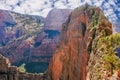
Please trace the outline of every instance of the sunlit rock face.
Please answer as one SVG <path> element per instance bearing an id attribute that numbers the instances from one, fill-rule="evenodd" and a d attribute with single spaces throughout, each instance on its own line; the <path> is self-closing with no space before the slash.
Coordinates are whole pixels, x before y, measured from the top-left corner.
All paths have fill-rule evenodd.
<path id="1" fill-rule="evenodd" d="M 86 76 L 87 72 L 86 68 L 88 60 L 89 60 L 89 54 L 92 50 L 92 45 L 94 38 L 98 37 L 102 34 L 98 34 L 103 32 L 101 31 L 104 31 L 104 26 L 106 26 L 111 29 L 106 30 L 105 28 L 105 32 L 108 34 L 110 34 L 112 33 L 111 26 L 110 22 L 106 20 L 105 16 L 103 16 L 103 14 L 99 8 L 93 7 L 86 5 L 87 6 L 80 7 L 76 9 L 72 12 L 67 20 L 63 25 L 62 31 L 58 46 L 54 55 L 51 61 L 48 69 L 46 73 L 47 75 L 47 80 L 86 80 Z M 99 18 L 104 18 L 104 21 L 100 22 L 100 23 L 98 22 L 102 20 Z M 95 26 L 100 26 L 100 28 L 94 27 Z M 98 29 L 98 32 L 96 32 L 96 29 Z M 94 21 L 95 19 L 95 23 Z M 94 45 L 96 45 L 95 43 Z"/>
<path id="2" fill-rule="evenodd" d="M 120 39 L 120 34 L 116 35 L 111 35 L 112 33 L 112 25 L 107 19 L 99 8 L 94 7 L 87 5 L 75 9 L 72 13 L 71 13 L 66 21 L 62 26 L 61 36 L 56 50 L 54 55 L 47 70 L 43 76 L 36 74 L 20 73 L 16 67 L 13 68 L 10 64 L 9 60 L 0 56 L 0 66 L 3 71 L 0 70 L 0 79 L 4 80 L 12 80 L 13 78 L 16 80 L 117 80 L 117 79 L 120 75 L 120 71 L 118 71 L 118 75 L 117 77 L 116 69 L 117 71 L 116 64 L 118 64 L 117 66 L 120 69 L 119 63 L 120 61 L 118 57 L 118 54 L 114 52 L 113 48 L 119 47 L 118 44 L 120 45 L 119 41 Z M 37 51 L 41 48 L 44 52 L 44 46 L 42 49 L 43 44 L 40 48 L 41 43 L 47 45 L 47 47 L 52 45 L 50 44 L 45 44 L 45 43 L 50 41 L 48 40 L 56 40 L 55 36 L 59 37 L 58 35 L 59 33 L 58 32 L 60 28 L 58 28 L 58 31 L 52 30 L 51 29 L 53 28 L 46 28 L 46 30 L 44 26 L 37 36 L 27 39 L 27 41 L 32 41 L 33 39 L 38 42 L 32 46 L 33 53 L 35 50 L 36 52 L 35 56 L 29 58 L 29 60 L 35 58 L 39 58 L 34 61 L 40 60 L 45 57 L 42 56 L 41 58 Z M 114 62 L 116 63 L 111 65 L 111 58 L 110 59 L 110 63 L 104 61 L 103 58 L 106 55 L 111 57 L 111 51 L 113 54 L 112 60 Z M 34 68 L 33 63 L 30 67 Z M 57 35 L 52 34 L 56 32 Z M 115 76 L 113 73 L 115 70 Z M 21 45 L 25 47 L 27 46 L 23 45 Z M 113 41 L 112 43 L 110 42 Z M 114 45 L 112 44 L 115 43 Z M 22 50 L 24 49 L 23 47 Z M 106 67 L 107 64 L 107 69 Z"/>

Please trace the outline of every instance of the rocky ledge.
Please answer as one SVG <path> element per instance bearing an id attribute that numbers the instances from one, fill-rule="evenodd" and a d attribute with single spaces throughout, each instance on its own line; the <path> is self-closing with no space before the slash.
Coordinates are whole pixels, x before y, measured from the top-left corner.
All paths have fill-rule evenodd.
<path id="1" fill-rule="evenodd" d="M 9 59 L 6 58 L 1 55 L 0 56 L 0 80 L 43 80 L 45 79 L 41 76 L 43 75 L 37 74 L 26 73 L 20 72 L 18 68 L 14 66 L 11 66 L 11 64 L 9 60 Z"/>

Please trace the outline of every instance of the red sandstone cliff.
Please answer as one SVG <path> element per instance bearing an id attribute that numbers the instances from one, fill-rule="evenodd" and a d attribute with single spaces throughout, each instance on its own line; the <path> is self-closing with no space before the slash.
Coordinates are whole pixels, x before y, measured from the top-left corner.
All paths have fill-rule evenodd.
<path id="1" fill-rule="evenodd" d="M 0 79 L 11 80 L 26 80 L 24 79 L 31 80 L 74 80 L 100 80 L 105 79 L 107 78 L 99 77 L 99 74 L 96 73 L 96 69 L 94 65 L 96 65 L 100 64 L 102 66 L 97 66 L 97 71 L 101 70 L 99 69 L 104 69 L 102 65 L 106 64 L 102 62 L 101 61 L 101 51 L 103 55 L 103 53 L 107 51 L 104 50 L 106 50 L 110 52 L 109 47 L 105 47 L 109 44 L 106 43 L 109 42 L 109 41 L 104 41 L 105 40 L 111 39 L 112 38 L 107 37 L 108 36 L 112 34 L 111 24 L 109 22 L 105 17 L 99 8 L 93 7 L 87 5 L 82 7 L 81 7 L 74 10 L 71 14 L 67 20 L 63 25 L 61 35 L 57 49 L 50 63 L 49 67 L 44 75 L 44 76 L 39 75 L 35 74 L 36 75 L 31 74 L 21 73 L 18 71 L 16 67 L 14 68 L 10 66 L 9 61 L 3 57 L 0 56 Z M 99 38 L 103 38 L 103 41 L 103 43 L 102 43 L 97 46 L 96 45 L 99 39 Z M 112 40 L 114 43 L 114 37 L 118 37 L 115 39 L 120 40 L 120 36 L 113 36 L 111 42 Z M 88 69 L 86 69 L 86 66 L 88 66 Z M 106 38 L 105 39 L 102 37 L 106 37 Z M 116 41 L 115 41 L 116 44 L 118 42 Z M 101 45 L 101 44 L 105 44 L 106 45 Z M 91 57 L 89 57 L 89 53 Z M 100 48 L 97 47 L 100 46 Z M 107 70 L 110 71 L 110 70 L 111 69 Z M 94 73 L 94 74 L 92 73 L 93 71 Z M 89 59 L 89 64 L 88 62 Z M 109 74 L 108 77 L 110 76 Z M 97 74 L 97 78 L 96 76 Z"/>
<path id="2" fill-rule="evenodd" d="M 57 49 L 51 61 L 48 69 L 46 73 L 47 75 L 47 80 L 86 80 L 86 73 L 87 73 L 86 69 L 87 63 L 89 59 L 89 53 L 91 53 L 93 39 L 100 35 L 95 34 L 96 32 L 96 30 L 93 30 L 97 27 L 95 26 L 100 26 L 104 27 L 104 25 L 108 25 L 108 28 L 111 28 L 111 25 L 109 22 L 105 23 L 104 22 L 104 21 L 99 24 L 101 25 L 97 25 L 101 19 L 99 18 L 101 11 L 99 8 L 93 7 L 87 5 L 82 7 L 81 7 L 74 10 L 71 14 L 68 19 L 63 25 L 62 33 L 61 35 Z M 111 29 L 109 31 L 105 30 L 105 33 L 106 31 L 109 35 L 111 33 Z M 103 14 L 101 18 L 105 18 L 105 22 L 107 19 L 103 16 Z M 99 29 L 102 31 L 103 28 Z"/>

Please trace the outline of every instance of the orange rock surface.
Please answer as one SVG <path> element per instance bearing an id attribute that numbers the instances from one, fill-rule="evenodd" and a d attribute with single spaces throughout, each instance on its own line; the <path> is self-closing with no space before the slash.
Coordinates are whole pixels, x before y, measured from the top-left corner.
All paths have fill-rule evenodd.
<path id="1" fill-rule="evenodd" d="M 89 30 L 93 27 L 91 26 L 92 20 L 92 16 L 94 16 L 96 11 L 97 12 L 99 17 L 101 10 L 98 8 L 92 7 L 87 5 L 82 7 L 81 7 L 74 10 L 71 14 L 68 19 L 63 25 L 62 33 L 59 42 L 59 44 L 55 53 L 52 59 L 48 69 L 46 73 L 47 75 L 47 80 L 86 80 L 86 72 L 87 74 L 86 68 L 89 57 L 89 52 L 88 52 L 91 46 L 92 41 L 94 37 L 94 31 L 92 32 Z M 92 13 L 90 12 L 93 11 Z M 103 24 L 105 24 L 104 22 Z M 97 20 L 98 22 L 98 19 Z"/>

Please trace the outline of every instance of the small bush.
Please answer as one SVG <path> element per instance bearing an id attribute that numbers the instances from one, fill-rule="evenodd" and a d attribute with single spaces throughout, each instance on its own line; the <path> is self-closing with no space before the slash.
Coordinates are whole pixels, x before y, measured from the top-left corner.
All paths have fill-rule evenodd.
<path id="1" fill-rule="evenodd" d="M 19 71 L 22 72 L 26 72 L 25 65 L 26 64 L 22 64 L 22 65 L 18 67 Z"/>

